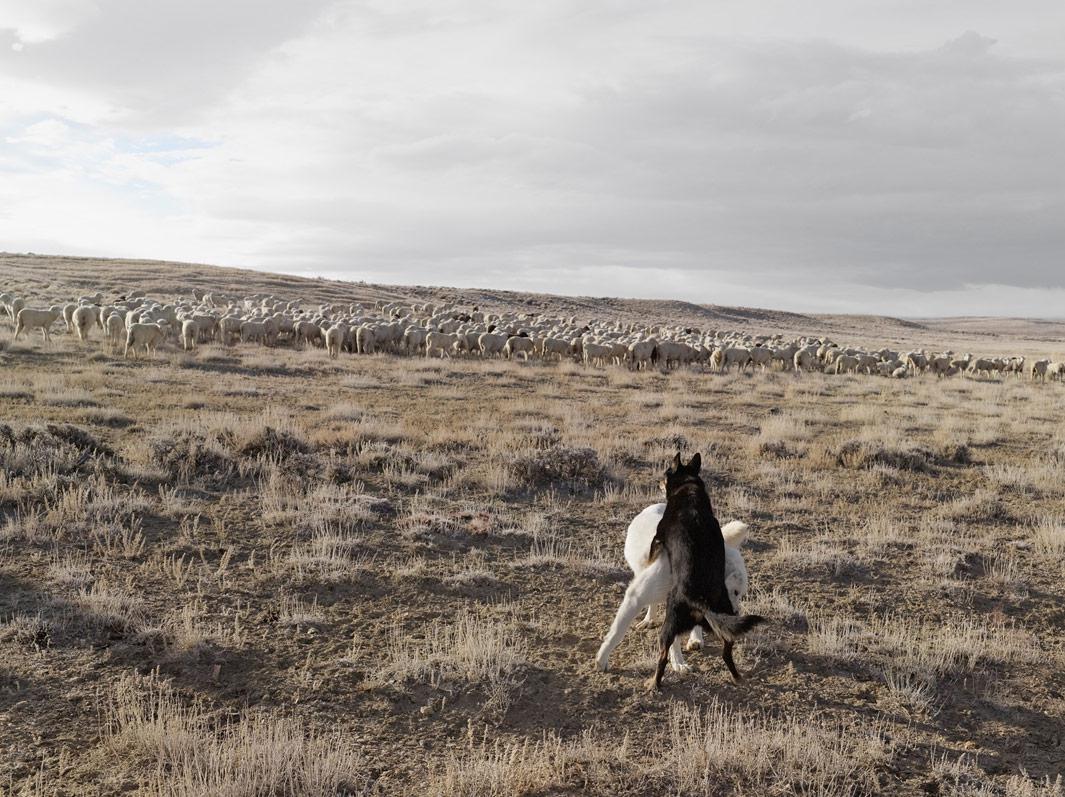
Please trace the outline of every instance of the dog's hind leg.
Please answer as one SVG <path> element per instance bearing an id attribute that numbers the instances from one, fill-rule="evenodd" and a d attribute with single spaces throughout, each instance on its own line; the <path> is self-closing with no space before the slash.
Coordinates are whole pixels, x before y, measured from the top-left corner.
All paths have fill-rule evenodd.
<path id="1" fill-rule="evenodd" d="M 685 623 L 684 617 L 690 610 L 686 607 L 678 606 L 671 597 L 667 600 L 665 615 L 659 638 L 659 652 L 655 675 L 648 682 L 648 688 L 652 690 L 660 689 L 662 679 L 670 654 L 671 648 L 675 645 L 678 635 L 689 630 L 692 626 Z"/>
<path id="2" fill-rule="evenodd" d="M 648 606 L 645 617 L 634 626 L 638 630 L 642 630 L 651 626 L 653 622 L 653 614 L 655 606 L 656 605 L 652 604 Z"/>
<path id="3" fill-rule="evenodd" d="M 658 658 L 655 673 L 647 682 L 647 687 L 649 691 L 658 691 L 661 687 L 661 683 L 669 656 L 669 645 L 661 647 Z"/>
<path id="4" fill-rule="evenodd" d="M 607 634 L 596 656 L 596 668 L 604 672 L 608 669 L 610 655 L 617 646 L 641 610 L 654 602 L 656 588 L 659 580 L 657 567 L 653 564 L 630 583 L 610 629 Z"/>

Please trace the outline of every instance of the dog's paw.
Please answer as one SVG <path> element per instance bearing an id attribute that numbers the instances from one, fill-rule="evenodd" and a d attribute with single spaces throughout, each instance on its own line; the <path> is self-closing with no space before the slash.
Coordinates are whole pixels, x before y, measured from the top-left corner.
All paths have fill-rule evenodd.
<path id="1" fill-rule="evenodd" d="M 645 681 L 645 686 L 647 690 L 652 693 L 656 693 L 660 691 L 660 685 L 657 681 L 656 677 L 653 676 Z"/>
<path id="2" fill-rule="evenodd" d="M 688 664 L 684 662 L 671 662 L 671 669 L 675 672 L 679 674 L 686 674 L 692 672 L 692 667 Z"/>
<path id="3" fill-rule="evenodd" d="M 643 630 L 648 628 L 653 625 L 653 621 L 646 619 L 641 620 L 634 625 L 634 628 L 638 630 Z"/>
<path id="4" fill-rule="evenodd" d="M 596 670 L 604 673 L 608 671 L 609 665 L 609 656 L 601 654 L 596 656 L 595 666 Z"/>
<path id="5" fill-rule="evenodd" d="M 692 638 L 693 639 L 689 639 L 684 648 L 688 652 L 700 650 L 703 648 L 703 644 L 700 640 Z"/>

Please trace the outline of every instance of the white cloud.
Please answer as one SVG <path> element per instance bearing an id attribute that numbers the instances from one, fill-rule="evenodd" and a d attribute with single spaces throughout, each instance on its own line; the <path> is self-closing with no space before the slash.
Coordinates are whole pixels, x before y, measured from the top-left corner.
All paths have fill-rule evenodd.
<path id="1" fill-rule="evenodd" d="M 26 49 L 0 56 L 0 88 L 11 87 L 15 99 L 0 99 L 0 172 L 0 238 L 7 248 L 178 258 L 392 281 L 549 289 L 556 292 L 662 295 L 753 305 L 920 314 L 946 300 L 959 312 L 985 312 L 990 295 L 1032 307 L 1030 291 L 1063 287 L 1065 156 L 1058 139 L 1065 123 L 1065 29 L 1055 2 L 1030 18 L 989 2 L 828 2 L 675 3 L 357 2 L 312 5 L 292 2 L 166 3 L 102 0 L 88 16 L 80 5 L 47 21 L 11 20 L 0 4 L 0 31 L 14 29 Z M 980 285 L 1014 285 L 1017 295 Z M 56 224 L 57 211 L 78 221 Z"/>
<path id="2" fill-rule="evenodd" d="M 98 12 L 97 4 L 91 0 L 0 0 L 0 29 L 7 29 L 14 32 L 18 39 L 16 50 L 21 50 L 23 44 L 36 44 L 60 37 L 88 20 Z"/>

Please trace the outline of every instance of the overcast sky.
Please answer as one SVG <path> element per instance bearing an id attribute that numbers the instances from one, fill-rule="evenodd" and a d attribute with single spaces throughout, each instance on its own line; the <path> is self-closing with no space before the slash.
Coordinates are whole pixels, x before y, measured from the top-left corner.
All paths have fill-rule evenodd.
<path id="1" fill-rule="evenodd" d="M 1065 316 L 1065 4 L 1058 0 L 806 0 L 616 0 L 449 0 L 353 2 L 303 0 L 0 0 L 0 250 L 188 260 L 371 281 L 539 290 L 555 293 L 655 297 L 812 311 Z"/>

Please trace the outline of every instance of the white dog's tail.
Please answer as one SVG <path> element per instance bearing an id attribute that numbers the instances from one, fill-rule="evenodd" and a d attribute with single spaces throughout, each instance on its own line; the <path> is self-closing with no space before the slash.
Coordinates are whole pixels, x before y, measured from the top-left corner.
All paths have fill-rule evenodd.
<path id="1" fill-rule="evenodd" d="M 740 548 L 749 537 L 749 525 L 739 520 L 733 520 L 721 527 L 721 530 L 725 544 L 732 548 Z"/>

